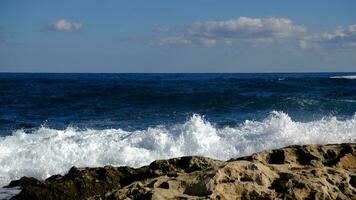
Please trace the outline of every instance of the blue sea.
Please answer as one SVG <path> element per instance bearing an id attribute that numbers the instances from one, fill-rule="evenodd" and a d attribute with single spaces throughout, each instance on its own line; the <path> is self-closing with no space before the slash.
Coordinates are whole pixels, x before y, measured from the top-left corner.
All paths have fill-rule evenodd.
<path id="1" fill-rule="evenodd" d="M 202 155 L 222 160 L 247 155 L 259 151 L 294 144 L 353 142 L 356 138 L 356 73 L 290 73 L 234 74 L 64 74 L 0 73 L 0 186 L 6 185 L 11 180 L 26 176 L 45 178 L 55 174 L 64 174 L 71 166 L 88 167 L 111 165 L 119 166 L 124 165 L 136 167 L 148 164 L 154 160 L 187 155 Z"/>

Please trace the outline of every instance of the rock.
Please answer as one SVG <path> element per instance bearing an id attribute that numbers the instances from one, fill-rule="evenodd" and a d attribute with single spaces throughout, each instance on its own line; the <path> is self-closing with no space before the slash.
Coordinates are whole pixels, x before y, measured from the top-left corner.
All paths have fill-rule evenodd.
<path id="1" fill-rule="evenodd" d="M 73 166 L 65 176 L 56 175 L 44 180 L 25 177 L 10 183 L 8 187 L 20 186 L 22 191 L 12 199 L 86 199 L 97 200 L 134 199 L 258 199 L 356 199 L 356 144 L 337 144 L 333 145 L 296 145 L 274 150 L 269 150 L 257 153 L 247 157 L 232 159 L 228 161 L 220 161 L 202 157 L 192 156 L 163 160 L 154 161 L 150 165 L 135 169 L 127 167 L 105 167 L 78 169 Z"/>

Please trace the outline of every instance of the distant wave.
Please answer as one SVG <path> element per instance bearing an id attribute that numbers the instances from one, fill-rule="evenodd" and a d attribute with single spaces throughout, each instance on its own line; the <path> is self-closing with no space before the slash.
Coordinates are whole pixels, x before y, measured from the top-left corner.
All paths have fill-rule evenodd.
<path id="1" fill-rule="evenodd" d="M 199 115 L 194 115 L 184 123 L 171 126 L 158 126 L 130 132 L 119 129 L 96 130 L 92 129 L 82 130 L 70 127 L 64 130 L 59 130 L 41 127 L 30 133 L 26 133 L 22 130 L 14 131 L 12 135 L 0 138 L 0 186 L 8 184 L 10 180 L 17 179 L 23 176 L 30 176 L 38 178 L 46 178 L 52 175 L 65 173 L 71 166 L 84 167 L 89 167 L 109 165 L 127 165 L 136 167 L 148 164 L 154 160 L 187 155 L 201 155 L 223 160 L 251 154 L 258 151 L 294 144 L 325 143 L 337 143 L 350 142 L 356 138 L 356 115 L 349 119 L 340 120 L 335 117 L 331 117 L 305 123 L 293 121 L 286 113 L 273 111 L 268 117 L 261 121 L 247 121 L 235 127 L 218 128 Z"/>
<path id="2" fill-rule="evenodd" d="M 347 75 L 345 76 L 333 76 L 329 78 L 336 79 L 356 79 L 356 75 Z"/>

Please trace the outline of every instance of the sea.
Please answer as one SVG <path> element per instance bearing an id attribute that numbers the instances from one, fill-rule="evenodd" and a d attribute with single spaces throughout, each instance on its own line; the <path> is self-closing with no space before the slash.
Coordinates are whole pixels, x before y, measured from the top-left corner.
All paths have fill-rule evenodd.
<path id="1" fill-rule="evenodd" d="M 200 155 L 222 160 L 244 156 L 260 151 L 297 144 L 319 144 L 356 142 L 356 73 L 286 73 L 186 74 L 92 74 L 0 73 L 0 186 L 5 186 L 12 180 L 27 176 L 43 179 L 56 174 L 65 174 L 72 166 L 83 167 L 93 167 L 109 165 L 138 167 L 146 165 L 155 160 L 190 155 Z"/>

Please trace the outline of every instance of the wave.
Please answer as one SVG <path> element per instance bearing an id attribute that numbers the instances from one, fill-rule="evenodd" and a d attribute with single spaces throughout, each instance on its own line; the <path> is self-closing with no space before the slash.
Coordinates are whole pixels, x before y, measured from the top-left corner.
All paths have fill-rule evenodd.
<path id="1" fill-rule="evenodd" d="M 293 121 L 286 113 L 273 111 L 268 117 L 261 121 L 246 121 L 238 126 L 232 127 L 217 128 L 203 117 L 199 115 L 194 115 L 184 123 L 171 126 L 158 126 L 130 132 L 120 129 L 114 129 L 96 130 L 92 129 L 82 130 L 71 127 L 61 130 L 43 127 L 26 134 L 24 130 L 13 131 L 12 136 L 0 137 L 0 186 L 8 184 L 10 180 L 18 179 L 23 176 L 30 176 L 38 178 L 46 178 L 52 175 L 65 173 L 71 166 L 88 167 L 111 165 L 119 166 L 124 165 L 136 167 L 148 164 L 154 160 L 189 155 L 200 155 L 225 160 L 231 158 L 248 155 L 255 152 L 267 149 L 277 148 L 293 144 L 322 143 L 340 143 L 353 141 L 356 137 L 356 114 L 350 119 L 340 120 L 335 117 L 331 117 L 305 123 Z"/>
<path id="2" fill-rule="evenodd" d="M 333 76 L 329 78 L 336 79 L 356 79 L 356 75 L 347 75 L 345 76 Z"/>

